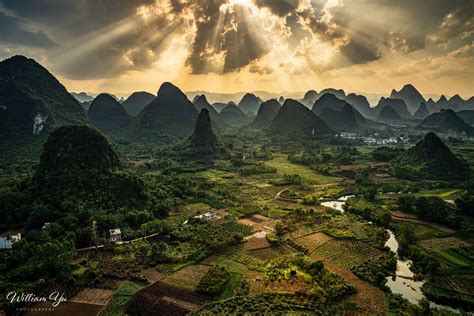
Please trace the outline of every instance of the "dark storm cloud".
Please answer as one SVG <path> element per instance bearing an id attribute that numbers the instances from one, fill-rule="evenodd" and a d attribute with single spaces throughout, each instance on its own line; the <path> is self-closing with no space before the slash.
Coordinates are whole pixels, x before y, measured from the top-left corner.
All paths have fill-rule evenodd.
<path id="1" fill-rule="evenodd" d="M 274 14 L 280 16 L 285 16 L 293 12 L 298 6 L 300 2 L 300 0 L 281 0 L 277 1 L 273 0 L 255 0 L 255 4 L 259 7 L 262 7 L 267 8 Z"/>
<path id="2" fill-rule="evenodd" d="M 341 54 L 345 56 L 352 64 L 363 64 L 379 59 L 381 56 L 381 54 L 377 48 L 377 47 L 358 41 L 354 40 L 350 40 L 348 44 L 341 47 L 340 50 Z"/>
<path id="3" fill-rule="evenodd" d="M 26 23 L 15 17 L 8 16 L 0 12 L 0 42 L 2 42 L 20 45 L 32 47 L 38 47 L 43 48 L 52 47 L 56 45 L 45 33 L 41 31 L 37 31 L 29 30 Z"/>

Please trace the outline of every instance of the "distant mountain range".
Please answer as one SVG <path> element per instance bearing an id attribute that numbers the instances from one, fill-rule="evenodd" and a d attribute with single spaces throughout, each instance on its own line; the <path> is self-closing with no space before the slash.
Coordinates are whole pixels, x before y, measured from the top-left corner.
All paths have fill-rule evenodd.
<path id="1" fill-rule="evenodd" d="M 443 95 L 435 101 L 431 97 L 427 99 L 408 83 L 398 91 L 394 89 L 389 98 L 381 97 L 375 107 L 370 107 L 368 99 L 363 95 L 352 93 L 347 94 L 344 90 L 331 88 L 320 91 L 311 90 L 305 93 L 301 99 L 292 99 L 288 93 L 263 102 L 265 94 L 247 93 L 239 94 L 238 104 L 228 99 L 223 102 L 210 103 L 208 94 L 195 95 L 192 102 L 179 88 L 170 83 L 163 83 L 156 95 L 141 91 L 133 93 L 125 100 L 118 100 L 114 95 L 102 93 L 91 101 L 91 95 L 86 93 L 70 93 L 45 69 L 33 60 L 19 55 L 0 62 L 0 131 L 1 141 L 12 141 L 38 138 L 38 135 L 48 134 L 57 127 L 65 125 L 92 125 L 104 133 L 128 141 L 165 143 L 177 139 L 185 139 L 194 132 L 199 112 L 206 111 L 202 120 L 206 121 L 208 116 L 214 131 L 221 133 L 232 132 L 261 131 L 271 136 L 293 138 L 317 137 L 343 131 L 357 131 L 375 126 L 374 120 L 390 124 L 402 122 L 414 129 L 473 135 L 474 111 L 474 98 L 465 100 L 456 95 L 448 99 Z"/>

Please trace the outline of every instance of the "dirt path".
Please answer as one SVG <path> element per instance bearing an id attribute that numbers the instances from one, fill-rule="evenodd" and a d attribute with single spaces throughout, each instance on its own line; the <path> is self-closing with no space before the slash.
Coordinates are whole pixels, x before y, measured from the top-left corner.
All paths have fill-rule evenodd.
<path id="1" fill-rule="evenodd" d="M 356 304 L 364 310 L 356 313 L 362 315 L 388 315 L 388 305 L 385 294 L 382 290 L 360 279 L 350 271 L 338 267 L 324 260 L 324 264 L 327 269 L 342 276 L 347 281 L 353 285 L 356 289 L 357 293 L 347 298 L 347 302 L 355 303 Z"/>
<path id="2" fill-rule="evenodd" d="M 408 215 L 398 211 L 394 212 L 390 212 L 392 219 L 399 221 L 411 222 L 412 223 L 424 225 L 432 227 L 444 232 L 449 233 L 455 233 L 455 230 L 439 224 L 428 222 L 413 218 Z"/>
<path id="3" fill-rule="evenodd" d="M 290 189 L 292 187 L 288 187 L 278 192 L 273 199 L 274 200 L 278 199 L 279 196 L 284 192 Z"/>

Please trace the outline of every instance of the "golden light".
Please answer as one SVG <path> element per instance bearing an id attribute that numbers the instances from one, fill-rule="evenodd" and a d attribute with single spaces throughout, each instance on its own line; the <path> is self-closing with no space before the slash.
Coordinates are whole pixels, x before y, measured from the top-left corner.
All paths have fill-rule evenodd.
<path id="1" fill-rule="evenodd" d="M 252 5 L 252 0 L 230 0 L 229 3 L 229 4 L 234 5 L 239 5 L 249 7 Z"/>

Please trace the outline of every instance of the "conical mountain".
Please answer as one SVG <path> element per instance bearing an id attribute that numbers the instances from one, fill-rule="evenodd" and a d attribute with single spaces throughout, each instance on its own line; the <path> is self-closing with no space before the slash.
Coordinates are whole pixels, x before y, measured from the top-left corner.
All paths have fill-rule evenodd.
<path id="1" fill-rule="evenodd" d="M 412 116 L 408 110 L 406 104 L 403 100 L 399 99 L 386 98 L 382 97 L 377 105 L 374 109 L 375 112 L 378 116 L 384 107 L 390 107 L 394 109 L 399 115 L 401 117 L 404 119 L 410 119 L 413 117 Z"/>
<path id="2" fill-rule="evenodd" d="M 404 100 L 410 113 L 414 113 L 418 108 L 421 102 L 425 102 L 426 100 L 424 98 L 414 86 L 410 84 L 406 84 L 400 91 L 392 90 L 390 97 L 392 99 L 399 99 Z"/>
<path id="3" fill-rule="evenodd" d="M 470 126 L 458 116 L 456 114 L 453 110 L 447 109 L 449 110 L 442 109 L 440 112 L 431 114 L 427 117 L 417 126 L 418 128 L 432 131 L 447 132 L 464 133 L 468 135 L 474 135 L 474 128 Z"/>
<path id="4" fill-rule="evenodd" d="M 204 95 L 197 95 L 193 101 L 194 105 L 198 111 L 200 113 L 202 109 L 207 109 L 209 113 L 209 115 L 216 115 L 217 117 L 218 113 L 210 104 L 207 100 L 206 96 Z"/>
<path id="5" fill-rule="evenodd" d="M 435 106 L 436 104 L 436 102 L 431 98 L 429 98 L 426 102 L 427 106 Z"/>
<path id="6" fill-rule="evenodd" d="M 453 96 L 448 100 L 449 105 L 450 104 L 458 104 L 460 106 L 464 105 L 465 102 L 467 102 L 463 99 L 457 94 Z"/>
<path id="7" fill-rule="evenodd" d="M 125 108 L 129 115 L 134 116 L 138 115 L 155 97 L 153 94 L 143 91 L 138 91 L 140 92 L 135 92 L 130 95 L 121 105 Z"/>
<path id="8" fill-rule="evenodd" d="M 327 124 L 323 121 L 310 110 L 302 104 L 295 100 L 288 98 L 278 112 L 271 125 L 267 130 L 267 133 L 271 136 L 279 137 L 296 140 L 301 140 L 309 138 L 332 135 L 335 133 L 327 126 Z"/>
<path id="9" fill-rule="evenodd" d="M 47 141 L 44 145 L 38 169 L 39 173 L 53 174 L 67 172 L 75 172 L 83 170 L 88 171 L 93 170 L 102 171 L 111 168 L 120 167 L 120 161 L 117 155 L 105 136 L 95 129 L 85 126 L 70 125 L 58 128 L 51 133 Z"/>
<path id="10" fill-rule="evenodd" d="M 402 120 L 401 116 L 400 116 L 396 110 L 389 106 L 385 106 L 387 107 L 383 107 L 379 114 L 377 118 L 378 121 L 387 122 L 396 122 Z"/>
<path id="11" fill-rule="evenodd" d="M 312 110 L 315 114 L 320 115 L 327 108 L 331 109 L 335 111 L 341 111 L 344 107 L 344 106 L 348 104 L 347 102 L 338 98 L 334 95 L 330 93 L 327 93 L 323 95 L 313 104 Z"/>
<path id="12" fill-rule="evenodd" d="M 235 126 L 238 126 L 246 124 L 251 120 L 242 112 L 242 110 L 238 107 L 233 102 L 229 102 L 229 104 L 219 113 L 219 117 L 227 124 Z"/>
<path id="13" fill-rule="evenodd" d="M 238 105 L 239 109 L 244 113 L 252 112 L 253 115 L 256 115 L 260 106 L 261 102 L 262 101 L 253 94 L 249 93 L 246 93 L 241 100 Z"/>
<path id="14" fill-rule="evenodd" d="M 310 90 L 306 92 L 301 102 L 308 107 L 311 108 L 316 100 L 317 100 L 319 96 L 317 92 L 314 90 Z"/>
<path id="15" fill-rule="evenodd" d="M 57 128 L 50 135 L 44 146 L 39 165 L 32 179 L 32 195 L 43 203 L 56 206 L 67 200 L 74 203 L 79 202 L 82 206 L 116 212 L 118 208 L 123 206 L 136 209 L 146 204 L 150 198 L 150 194 L 146 192 L 146 184 L 139 178 L 123 169 L 117 154 L 105 136 L 95 129 L 85 126 L 70 125 Z"/>
<path id="16" fill-rule="evenodd" d="M 448 101 L 446 97 L 443 94 L 438 100 L 436 103 L 437 104 L 439 108 L 444 108 L 448 105 Z"/>
<path id="17" fill-rule="evenodd" d="M 285 99 L 283 96 L 280 96 L 279 100 L 278 100 L 281 105 L 284 103 Z"/>
<path id="18" fill-rule="evenodd" d="M 47 134 L 59 126 L 71 124 L 86 124 L 87 120 L 85 112 L 79 103 L 52 74 L 34 60 L 21 56 L 15 56 L 0 62 L 0 142 L 12 142 L 16 144 L 19 142 L 37 138 L 42 135 Z"/>
<path id="19" fill-rule="evenodd" d="M 430 111 L 429 111 L 425 102 L 422 102 L 419 107 L 418 109 L 414 114 L 414 118 L 417 119 L 423 119 L 430 115 Z"/>
<path id="20" fill-rule="evenodd" d="M 346 104 L 340 111 L 334 110 L 330 108 L 325 108 L 319 117 L 328 124 L 328 126 L 335 130 L 339 131 L 348 132 L 354 131 L 363 127 L 366 127 L 368 124 L 367 120 L 356 110 L 350 104 L 346 103 Z"/>
<path id="21" fill-rule="evenodd" d="M 191 146 L 192 152 L 202 154 L 212 154 L 217 153 L 219 147 L 217 138 L 212 129 L 211 120 L 209 112 L 205 107 L 200 112 L 200 113 L 197 119 L 195 128 L 194 132 L 190 137 Z"/>
<path id="22" fill-rule="evenodd" d="M 281 107 L 280 103 L 274 99 L 271 99 L 261 104 L 260 108 L 257 115 L 253 121 L 247 126 L 250 129 L 264 129 L 270 126 L 273 120 L 276 116 L 278 112 Z"/>
<path id="23" fill-rule="evenodd" d="M 114 133 L 119 131 L 126 127 L 127 124 L 129 123 L 130 117 L 127 112 L 120 103 L 119 103 L 112 97 L 108 94 L 103 93 L 97 96 L 92 103 L 88 111 L 88 117 L 92 124 L 98 129 L 105 133 Z"/>
<path id="24" fill-rule="evenodd" d="M 224 124 L 221 119 L 218 112 L 213 108 L 207 100 L 206 96 L 204 95 L 199 95 L 195 97 L 194 102 L 193 102 L 195 107 L 199 113 L 205 108 L 208 112 L 212 123 L 215 127 L 220 129 L 223 128 L 223 124 Z"/>
<path id="25" fill-rule="evenodd" d="M 198 113 L 194 106 L 180 89 L 170 83 L 166 82 L 161 85 L 156 98 L 141 111 L 131 122 L 125 133 L 129 138 L 140 141 L 165 142 L 177 137 L 184 137 L 191 134 L 194 129 L 195 123 Z"/>
<path id="26" fill-rule="evenodd" d="M 425 135 L 424 139 L 408 150 L 402 153 L 391 162 L 392 169 L 396 175 L 401 177 L 435 179 L 447 180 L 451 181 L 456 179 L 459 180 L 464 180 L 469 177 L 470 171 L 468 165 L 462 160 L 455 156 L 439 137 L 434 133 L 431 132 Z"/>
<path id="27" fill-rule="evenodd" d="M 362 95 L 358 95 L 354 93 L 351 93 L 346 96 L 345 101 L 352 105 L 356 110 L 366 118 L 373 118 L 374 116 L 374 112 L 369 103 L 366 97 Z"/>

